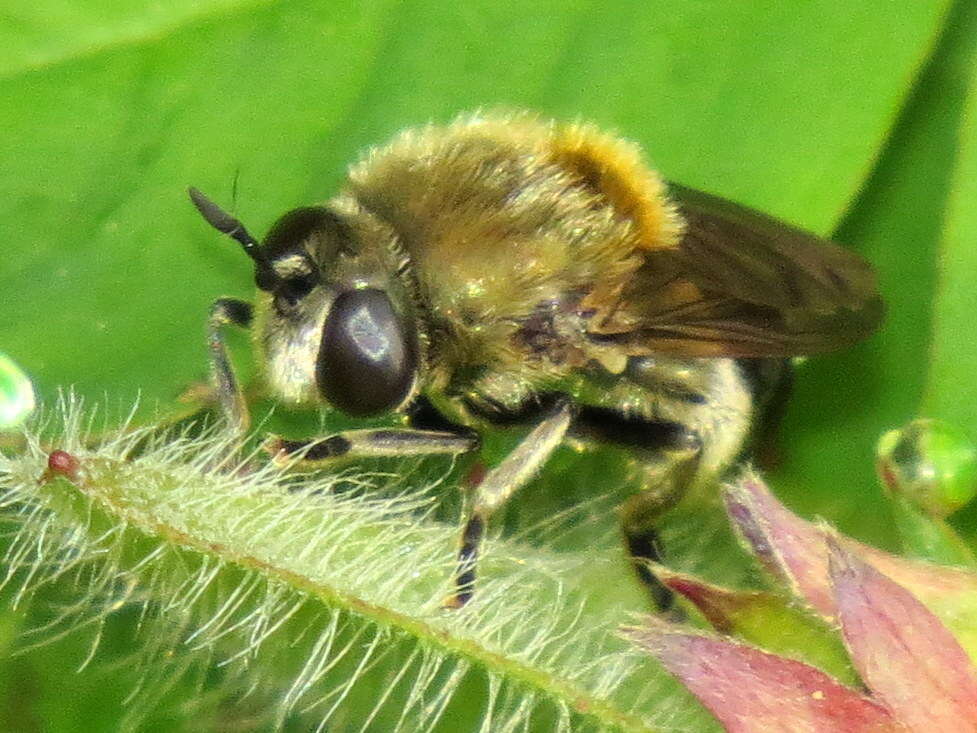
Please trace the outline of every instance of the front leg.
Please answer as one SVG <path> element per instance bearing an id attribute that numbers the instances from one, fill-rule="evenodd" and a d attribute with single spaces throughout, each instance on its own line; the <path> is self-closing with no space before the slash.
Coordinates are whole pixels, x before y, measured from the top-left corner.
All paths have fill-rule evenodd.
<path id="1" fill-rule="evenodd" d="M 216 386 L 218 401 L 224 414 L 236 434 L 244 434 L 250 425 L 250 415 L 241 389 L 235 376 L 222 335 L 222 328 L 227 325 L 234 325 L 244 328 L 250 327 L 253 319 L 253 308 L 251 304 L 241 300 L 230 298 L 220 298 L 212 304 L 207 324 L 207 335 L 213 379 Z"/>
<path id="2" fill-rule="evenodd" d="M 570 425 L 575 410 L 568 401 L 564 401 L 522 440 L 520 444 L 497 466 L 487 473 L 484 479 L 477 488 L 468 519 L 463 530 L 455 581 L 455 592 L 445 602 L 445 606 L 451 608 L 461 608 L 471 599 L 475 583 L 477 560 L 487 521 L 495 511 L 506 503 L 516 491 L 528 483 L 542 467 L 563 439 Z"/>
<path id="3" fill-rule="evenodd" d="M 287 440 L 272 434 L 263 446 L 277 464 L 306 469 L 321 467 L 340 459 L 425 456 L 432 455 L 459 455 L 478 449 L 480 442 L 477 434 L 469 431 L 454 432 L 408 428 L 379 428 L 343 431 L 327 437 L 305 440 Z"/>

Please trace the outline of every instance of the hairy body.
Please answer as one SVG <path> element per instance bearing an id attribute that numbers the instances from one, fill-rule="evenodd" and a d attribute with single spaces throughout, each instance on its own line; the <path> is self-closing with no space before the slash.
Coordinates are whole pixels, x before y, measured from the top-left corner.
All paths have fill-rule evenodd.
<path id="1" fill-rule="evenodd" d="M 467 451 L 475 444 L 459 436 L 522 418 L 537 424 L 525 441 L 479 488 L 462 543 L 458 603 L 469 596 L 475 556 L 487 516 L 532 477 L 567 434 L 629 445 L 642 489 L 625 510 L 624 524 L 633 552 L 647 555 L 652 544 L 641 538 L 660 513 L 690 490 L 713 483 L 739 461 L 768 409 L 783 396 L 789 356 L 836 349 L 872 333 L 882 314 L 870 266 L 839 247 L 753 211 L 680 186 L 668 186 L 644 163 L 637 147 L 591 126 L 548 122 L 521 115 L 464 117 L 449 125 L 410 129 L 354 164 L 340 193 L 322 206 L 297 209 L 281 218 L 261 244 L 198 192 L 190 192 L 201 212 L 214 226 L 239 240 L 256 263 L 255 345 L 269 386 L 284 401 L 331 405 L 356 416 L 392 411 L 415 417 L 422 403 L 437 412 L 446 430 L 372 434 L 362 430 L 309 450 L 307 443 L 279 442 L 278 449 L 316 460 L 348 454 Z M 224 302 L 212 319 L 215 368 L 228 415 L 242 416 L 241 400 L 215 330 L 225 322 L 251 324 Z"/>

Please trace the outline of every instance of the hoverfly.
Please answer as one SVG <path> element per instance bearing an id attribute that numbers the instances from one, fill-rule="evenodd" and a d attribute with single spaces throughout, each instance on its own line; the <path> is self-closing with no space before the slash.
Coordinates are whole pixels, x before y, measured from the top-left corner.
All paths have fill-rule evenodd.
<path id="1" fill-rule="evenodd" d="M 280 218 L 260 244 L 238 221 L 193 188 L 192 201 L 210 225 L 238 241 L 255 264 L 256 304 L 221 297 L 209 317 L 209 344 L 220 404 L 237 431 L 248 428 L 248 412 L 221 339 L 226 324 L 252 328 L 257 355 L 271 393 L 286 402 L 332 406 L 354 417 L 399 412 L 406 420 L 403 428 L 354 430 L 306 441 L 273 440 L 276 455 L 319 463 L 340 457 L 460 454 L 477 450 L 481 432 L 519 417 L 536 423 L 524 440 L 476 487 L 461 540 L 452 606 L 462 606 L 472 595 L 479 548 L 489 517 L 540 470 L 556 447 L 573 432 L 602 442 L 626 438 L 644 486 L 623 508 L 623 527 L 633 557 L 656 557 L 654 520 L 688 491 L 718 481 L 748 453 L 752 436 L 787 390 L 790 357 L 842 348 L 869 336 L 881 322 L 883 308 L 871 267 L 857 255 L 756 211 L 679 185 L 667 184 L 644 163 L 638 147 L 589 125 L 541 121 L 532 115 L 471 115 L 447 125 L 409 129 L 351 166 L 343 189 L 325 204 L 295 209 Z M 635 563 L 662 605 L 669 599 L 641 563 Z"/>

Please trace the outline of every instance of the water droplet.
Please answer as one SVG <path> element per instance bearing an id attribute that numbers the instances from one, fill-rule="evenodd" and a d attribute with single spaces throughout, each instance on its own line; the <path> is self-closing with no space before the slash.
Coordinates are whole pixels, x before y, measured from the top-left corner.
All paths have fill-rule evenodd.
<path id="1" fill-rule="evenodd" d="M 892 493 L 904 496 L 930 516 L 945 517 L 970 502 L 977 494 L 977 448 L 960 428 L 937 420 L 920 418 L 912 421 L 902 428 L 885 433 L 877 444 L 877 469 L 884 488 Z"/>
<path id="2" fill-rule="evenodd" d="M 35 397 L 32 383 L 26 374 L 8 357 L 0 352 L 0 430 L 18 427 L 33 411 L 35 407 Z"/>

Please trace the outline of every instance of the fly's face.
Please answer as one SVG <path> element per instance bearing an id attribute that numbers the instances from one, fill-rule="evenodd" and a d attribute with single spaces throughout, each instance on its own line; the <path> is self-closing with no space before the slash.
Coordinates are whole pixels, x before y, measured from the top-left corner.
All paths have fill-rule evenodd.
<path id="1" fill-rule="evenodd" d="M 255 280 L 259 290 L 255 336 L 267 384 L 275 395 L 288 402 L 328 404 L 356 417 L 396 410 L 407 400 L 417 384 L 421 360 L 416 320 L 410 306 L 409 292 L 387 260 L 395 256 L 395 248 L 378 225 L 323 207 L 304 207 L 287 213 L 277 221 L 259 246 L 235 220 L 236 227 L 248 241 L 244 247 L 255 262 Z M 202 213 L 218 230 L 231 224 L 217 217 L 219 210 L 197 192 L 193 197 Z"/>

